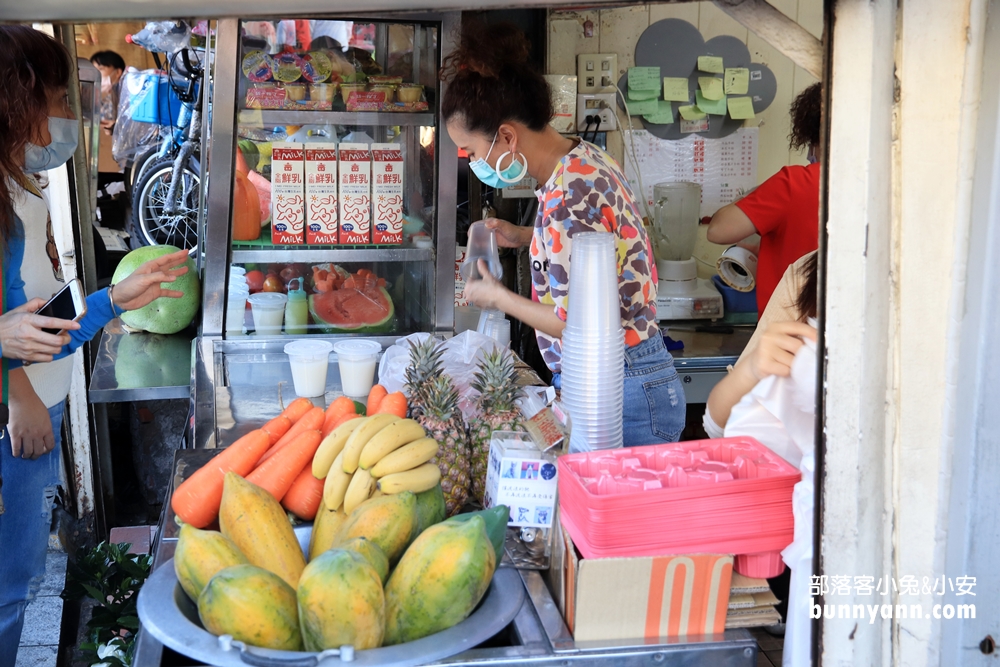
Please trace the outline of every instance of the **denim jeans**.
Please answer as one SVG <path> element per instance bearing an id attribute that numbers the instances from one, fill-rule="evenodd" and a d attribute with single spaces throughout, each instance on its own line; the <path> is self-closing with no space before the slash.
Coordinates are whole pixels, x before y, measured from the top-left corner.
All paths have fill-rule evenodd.
<path id="1" fill-rule="evenodd" d="M 626 347 L 625 356 L 623 445 L 629 447 L 678 441 L 685 426 L 686 416 L 686 400 L 682 383 L 675 369 L 673 358 L 664 345 L 662 336 L 657 335 L 633 347 Z"/>
<path id="2" fill-rule="evenodd" d="M 52 511 L 60 476 L 61 429 L 65 405 L 65 400 L 49 409 L 55 441 L 53 450 L 34 460 L 13 457 L 10 438 L 6 428 L 0 441 L 0 473 L 3 479 L 2 493 L 6 512 L 0 516 L 0 667 L 14 667 L 24 620 L 25 607 L 37 592 L 44 578 L 48 540 L 51 528 Z"/>

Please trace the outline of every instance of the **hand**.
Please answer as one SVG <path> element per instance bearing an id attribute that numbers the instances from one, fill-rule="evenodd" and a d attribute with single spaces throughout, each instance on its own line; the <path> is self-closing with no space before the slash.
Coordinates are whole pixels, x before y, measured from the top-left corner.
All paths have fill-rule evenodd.
<path id="1" fill-rule="evenodd" d="M 183 292 L 162 288 L 161 283 L 170 283 L 175 281 L 177 277 L 187 272 L 189 268 L 183 265 L 188 259 L 187 250 L 181 250 L 144 263 L 129 276 L 114 286 L 113 295 L 115 306 L 128 311 L 139 309 L 160 297 L 179 298 L 184 296 Z"/>
<path id="2" fill-rule="evenodd" d="M 30 386 L 26 377 L 22 384 L 27 384 L 27 389 L 9 392 L 10 408 L 10 415 L 8 430 L 11 440 L 12 453 L 15 458 L 36 459 L 54 449 L 54 436 L 49 412 Z"/>
<path id="3" fill-rule="evenodd" d="M 42 316 L 34 313 L 47 303 L 44 299 L 34 298 L 25 304 L 0 316 L 0 349 L 3 357 L 33 362 L 50 362 L 70 341 L 70 336 L 64 331 L 80 329 L 80 325 L 74 321 Z M 58 329 L 63 333 L 53 334 L 42 331 L 41 328 Z"/>
<path id="4" fill-rule="evenodd" d="M 758 345 L 747 360 L 746 368 L 758 381 L 772 375 L 783 377 L 789 376 L 795 355 L 804 343 L 803 339 L 817 340 L 817 330 L 808 324 L 796 321 L 775 322 L 768 326 L 761 338 Z"/>
<path id="5" fill-rule="evenodd" d="M 499 310 L 499 301 L 508 290 L 489 272 L 488 266 L 485 260 L 479 258 L 477 265 L 481 278 L 476 280 L 466 280 L 464 295 L 467 301 L 485 310 Z"/>
<path id="6" fill-rule="evenodd" d="M 518 248 L 529 244 L 531 237 L 531 227 L 520 227 L 507 221 L 495 218 L 487 218 L 482 220 L 487 228 L 495 231 L 497 240 L 498 246 L 510 248 Z"/>

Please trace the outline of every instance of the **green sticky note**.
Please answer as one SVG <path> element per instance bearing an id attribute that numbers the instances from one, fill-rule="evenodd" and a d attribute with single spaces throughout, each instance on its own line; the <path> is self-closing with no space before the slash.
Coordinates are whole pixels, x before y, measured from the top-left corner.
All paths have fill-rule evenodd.
<path id="1" fill-rule="evenodd" d="M 699 77 L 699 81 L 700 91 L 704 98 L 710 100 L 720 100 L 724 99 L 725 95 L 723 88 L 723 79 L 715 77 Z"/>
<path id="2" fill-rule="evenodd" d="M 710 115 L 725 115 L 727 110 L 726 98 L 723 95 L 722 99 L 716 100 L 706 99 L 699 90 L 696 93 L 696 104 L 699 109 Z"/>
<path id="3" fill-rule="evenodd" d="M 630 98 L 628 101 L 628 111 L 630 116 L 643 116 L 649 114 L 657 113 L 658 108 L 656 99 L 644 100 L 635 100 Z"/>
<path id="4" fill-rule="evenodd" d="M 704 119 L 707 114 L 694 105 L 686 105 L 678 107 L 678 111 L 683 119 L 687 121 L 692 121 Z"/>
<path id="5" fill-rule="evenodd" d="M 751 97 L 729 97 L 727 101 L 729 114 L 733 119 L 740 120 L 754 119 L 755 115 Z"/>
<path id="6" fill-rule="evenodd" d="M 728 95 L 746 95 L 748 91 L 749 75 L 749 69 L 745 68 L 726 68 L 724 76 L 725 85 L 724 86 L 724 92 Z"/>
<path id="7" fill-rule="evenodd" d="M 689 82 L 687 78 L 671 77 L 664 77 L 663 82 L 664 100 L 669 101 L 688 102 L 690 99 Z"/>
<path id="8" fill-rule="evenodd" d="M 644 120 L 650 123 L 657 124 L 673 124 L 675 121 L 671 102 L 662 100 L 658 100 L 656 113 L 643 116 Z"/>
<path id="9" fill-rule="evenodd" d="M 719 74 L 723 74 L 724 72 L 723 57 L 705 56 L 698 56 L 698 68 L 700 71 Z"/>
<path id="10" fill-rule="evenodd" d="M 638 101 L 657 99 L 659 96 L 659 90 L 637 90 L 630 88 L 628 90 L 628 98 L 631 100 L 640 100 Z"/>
<path id="11" fill-rule="evenodd" d="M 658 92 L 660 87 L 660 67 L 631 67 L 628 71 L 628 85 L 631 90 L 654 90 Z"/>

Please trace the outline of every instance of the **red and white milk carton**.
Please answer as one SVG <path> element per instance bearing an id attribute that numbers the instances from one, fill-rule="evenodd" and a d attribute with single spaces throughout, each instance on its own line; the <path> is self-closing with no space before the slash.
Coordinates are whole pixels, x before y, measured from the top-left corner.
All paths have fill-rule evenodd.
<path id="1" fill-rule="evenodd" d="M 304 143 L 306 188 L 306 244 L 337 244 L 338 240 L 337 162 L 337 145 L 330 143 Z"/>
<path id="2" fill-rule="evenodd" d="M 272 188 L 272 242 L 277 245 L 288 245 L 305 244 L 305 188 L 303 143 L 277 142 L 273 145 L 271 178 Z"/>
<path id="3" fill-rule="evenodd" d="M 402 244 L 403 206 L 403 159 L 402 148 L 399 144 L 385 143 L 372 144 L 372 201 L 373 205 L 372 244 Z"/>
<path id="4" fill-rule="evenodd" d="M 339 244 L 368 244 L 372 242 L 371 235 L 371 150 L 367 144 L 340 143 L 338 147 L 339 159 L 339 180 L 338 185 L 339 207 Z"/>

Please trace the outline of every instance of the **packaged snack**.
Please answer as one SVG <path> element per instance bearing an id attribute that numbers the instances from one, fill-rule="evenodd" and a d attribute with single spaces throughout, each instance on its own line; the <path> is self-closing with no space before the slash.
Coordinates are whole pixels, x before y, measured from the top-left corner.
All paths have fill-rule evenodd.
<path id="1" fill-rule="evenodd" d="M 261 51 L 251 51 L 244 56 L 242 63 L 242 71 L 249 81 L 257 83 L 270 81 L 272 78 L 274 63 L 269 55 Z"/>
<path id="2" fill-rule="evenodd" d="M 302 62 L 302 75 L 305 80 L 311 83 L 319 83 L 325 81 L 329 78 L 332 71 L 332 66 L 329 57 L 324 53 L 320 51 L 312 51 L 301 56 Z"/>
<path id="3" fill-rule="evenodd" d="M 337 164 L 337 145 L 332 143 L 304 143 L 307 206 L 306 213 L 306 244 L 336 244 L 338 239 Z"/>
<path id="4" fill-rule="evenodd" d="M 343 143 L 338 146 L 339 168 L 338 196 L 339 200 L 339 244 L 371 244 L 371 151 L 367 144 L 357 144 Z"/>
<path id="5" fill-rule="evenodd" d="M 304 244 L 305 210 L 304 156 L 303 143 L 275 142 L 272 149 L 271 177 L 272 189 L 272 242 L 277 245 L 295 245 Z"/>
<path id="6" fill-rule="evenodd" d="M 302 70 L 303 62 L 299 56 L 293 53 L 283 53 L 273 56 L 273 76 L 275 80 L 286 83 L 290 83 L 296 81 L 302 77 L 303 69 Z"/>
<path id="7" fill-rule="evenodd" d="M 372 233 L 372 244 L 402 244 L 403 205 L 403 160 L 402 147 L 398 144 L 372 144 L 372 206 L 373 210 Z"/>

